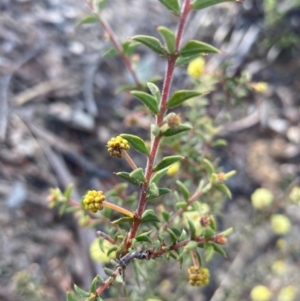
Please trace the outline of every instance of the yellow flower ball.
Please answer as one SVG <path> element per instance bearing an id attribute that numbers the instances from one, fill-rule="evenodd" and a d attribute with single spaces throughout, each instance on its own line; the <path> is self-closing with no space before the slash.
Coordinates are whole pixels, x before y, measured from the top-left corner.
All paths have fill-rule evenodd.
<path id="1" fill-rule="evenodd" d="M 272 204 L 272 203 L 274 199 L 272 192 L 265 188 L 259 188 L 254 191 L 255 192 L 251 195 L 251 199 L 252 205 L 255 209 L 262 209 L 267 207 Z"/>
<path id="2" fill-rule="evenodd" d="M 268 301 L 271 299 L 272 295 L 270 291 L 267 287 L 262 285 L 257 285 L 259 286 L 256 286 L 252 289 L 250 294 L 252 301 Z"/>
<path id="3" fill-rule="evenodd" d="M 101 250 L 99 243 L 99 239 L 96 239 L 91 243 L 90 248 L 90 255 L 93 261 L 94 260 L 95 262 L 104 263 L 109 263 L 111 259 L 115 259 L 116 257 L 116 253 L 115 251 L 110 253 L 108 257 L 107 255 L 107 251 L 113 246 L 109 241 L 105 240 L 103 242 L 103 250 Z"/>
<path id="4" fill-rule="evenodd" d="M 180 167 L 180 162 L 175 162 L 177 163 L 172 164 L 169 168 L 167 172 L 168 175 L 170 176 L 174 176 L 178 171 Z"/>
<path id="5" fill-rule="evenodd" d="M 279 275 L 281 275 L 285 273 L 286 269 L 286 265 L 282 260 L 278 260 L 274 262 L 271 267 L 273 273 Z"/>
<path id="6" fill-rule="evenodd" d="M 290 192 L 289 197 L 292 201 L 300 205 L 300 187 L 293 187 L 292 191 Z"/>
<path id="7" fill-rule="evenodd" d="M 295 299 L 296 292 L 296 288 L 294 286 L 290 285 L 281 289 L 278 295 L 278 301 L 294 301 Z"/>
<path id="8" fill-rule="evenodd" d="M 273 230 L 276 234 L 283 235 L 289 232 L 291 225 L 289 218 L 282 214 L 275 214 L 271 216 L 271 225 Z"/>
<path id="9" fill-rule="evenodd" d="M 267 91 L 268 87 L 268 84 L 265 82 L 257 82 L 259 83 L 254 83 L 252 86 L 255 91 L 259 93 L 263 93 Z"/>
<path id="10" fill-rule="evenodd" d="M 201 57 L 195 59 L 190 62 L 187 68 L 187 72 L 190 77 L 195 79 L 200 77 L 204 72 L 205 64 L 205 60 Z"/>

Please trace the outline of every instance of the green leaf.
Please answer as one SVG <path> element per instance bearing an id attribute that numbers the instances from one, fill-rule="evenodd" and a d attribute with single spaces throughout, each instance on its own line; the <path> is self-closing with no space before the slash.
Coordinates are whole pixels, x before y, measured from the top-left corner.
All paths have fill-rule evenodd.
<path id="1" fill-rule="evenodd" d="M 66 293 L 66 297 L 67 301 L 79 301 L 74 295 L 72 292 L 68 291 Z"/>
<path id="2" fill-rule="evenodd" d="M 227 257 L 226 253 L 224 249 L 218 245 L 214 243 L 211 243 L 211 244 L 213 247 L 214 251 L 215 251 L 224 257 L 227 258 Z"/>
<path id="3" fill-rule="evenodd" d="M 89 15 L 80 20 L 77 24 L 77 26 L 80 26 L 84 24 L 92 24 L 98 22 L 98 18 L 94 15 Z"/>
<path id="4" fill-rule="evenodd" d="M 212 173 L 216 172 L 215 171 L 214 167 L 211 162 L 207 159 L 203 159 L 203 162 L 207 173 L 210 178 L 212 174 Z"/>
<path id="5" fill-rule="evenodd" d="M 172 95 L 167 104 L 168 108 L 173 108 L 178 106 L 188 99 L 201 95 L 202 93 L 197 91 L 185 90 L 178 90 Z"/>
<path id="6" fill-rule="evenodd" d="M 164 39 L 166 44 L 167 50 L 168 48 L 169 53 L 174 53 L 176 49 L 175 48 L 175 36 L 174 32 L 173 32 L 169 29 L 163 26 L 159 26 L 157 29 Z"/>
<path id="7" fill-rule="evenodd" d="M 216 231 L 217 227 L 217 225 L 215 219 L 211 214 L 210 216 L 210 227 L 214 230 Z"/>
<path id="8" fill-rule="evenodd" d="M 130 217 L 122 217 L 118 219 L 111 222 L 113 224 L 124 224 L 129 223 L 131 225 L 133 221 L 134 220 Z"/>
<path id="9" fill-rule="evenodd" d="M 180 234 L 179 241 L 181 241 L 185 239 L 187 234 L 185 229 L 182 229 L 181 236 Z"/>
<path id="10" fill-rule="evenodd" d="M 149 94 L 141 91 L 131 91 L 131 94 L 140 100 L 152 113 L 157 114 L 159 110 L 158 107 L 158 103 L 156 99 L 156 98 Z"/>
<path id="11" fill-rule="evenodd" d="M 190 193 L 188 189 L 185 184 L 184 185 L 181 181 L 177 180 L 176 183 L 178 186 L 180 194 L 181 193 L 185 200 L 186 202 L 189 199 L 190 195 Z"/>
<path id="12" fill-rule="evenodd" d="M 211 238 L 214 234 L 215 236 L 215 231 L 210 227 L 206 227 L 203 229 L 203 233 L 202 235 L 206 238 Z"/>
<path id="13" fill-rule="evenodd" d="M 107 256 L 108 256 L 112 253 L 116 251 L 118 248 L 117 246 L 114 246 L 110 248 L 107 252 Z"/>
<path id="14" fill-rule="evenodd" d="M 68 185 L 68 186 L 64 192 L 64 195 L 67 200 L 69 200 L 71 197 L 72 191 L 74 187 L 74 184 L 72 184 Z"/>
<path id="15" fill-rule="evenodd" d="M 190 62 L 195 59 L 199 57 L 199 55 L 197 54 L 195 55 L 184 57 L 178 57 L 176 61 L 176 66 L 180 66 L 188 64 Z"/>
<path id="16" fill-rule="evenodd" d="M 168 232 L 172 241 L 172 243 L 176 243 L 177 241 L 177 237 L 175 233 L 169 228 L 167 228 L 167 232 Z"/>
<path id="17" fill-rule="evenodd" d="M 176 260 L 180 259 L 179 258 L 178 254 L 174 251 L 171 251 L 167 254 L 169 254 L 169 256 Z"/>
<path id="18" fill-rule="evenodd" d="M 219 191 L 222 192 L 230 199 L 232 198 L 232 196 L 231 192 L 228 187 L 224 184 L 220 183 L 221 184 L 217 184 L 213 186 Z"/>
<path id="19" fill-rule="evenodd" d="M 184 250 L 188 251 L 193 249 L 197 248 L 198 243 L 194 241 L 190 241 L 184 248 Z"/>
<path id="20" fill-rule="evenodd" d="M 85 298 L 89 296 L 90 294 L 89 292 L 84 290 L 80 288 L 75 284 L 74 285 L 74 290 L 77 295 L 82 298 Z"/>
<path id="21" fill-rule="evenodd" d="M 104 267 L 104 271 L 107 276 L 112 276 L 114 272 L 114 271 L 108 268 Z"/>
<path id="22" fill-rule="evenodd" d="M 151 183 L 148 188 L 147 191 L 147 199 L 150 199 L 148 198 L 152 199 L 158 197 L 159 193 L 158 187 L 155 183 Z"/>
<path id="23" fill-rule="evenodd" d="M 130 173 L 130 177 L 134 178 L 136 180 L 141 183 L 145 182 L 145 178 L 144 173 L 142 168 L 138 168 L 136 169 Z"/>
<path id="24" fill-rule="evenodd" d="M 161 170 L 171 165 L 176 162 L 181 160 L 185 158 L 182 156 L 167 156 L 169 157 L 164 157 L 162 161 L 156 165 L 153 169 L 154 172 L 157 171 Z"/>
<path id="25" fill-rule="evenodd" d="M 156 223 L 160 222 L 159 218 L 157 216 L 154 212 L 153 209 L 149 209 L 145 210 L 145 211 L 142 216 L 142 223 Z"/>
<path id="26" fill-rule="evenodd" d="M 104 280 L 99 276 L 101 275 L 96 275 L 92 281 L 90 286 L 89 290 L 91 293 L 95 293 L 98 286 L 104 283 Z"/>
<path id="27" fill-rule="evenodd" d="M 131 56 L 135 51 L 137 47 L 140 43 L 131 41 L 126 40 L 128 41 L 124 41 L 122 44 L 123 51 L 127 56 Z"/>
<path id="28" fill-rule="evenodd" d="M 105 51 L 102 56 L 105 57 L 114 57 L 119 55 L 119 52 L 113 47 L 111 47 Z"/>
<path id="29" fill-rule="evenodd" d="M 151 93 L 154 97 L 156 99 L 157 103 L 159 103 L 161 95 L 160 96 L 160 91 L 158 87 L 153 83 L 149 82 L 147 82 L 147 86 Z"/>
<path id="30" fill-rule="evenodd" d="M 139 137 L 134 135 L 126 134 L 121 134 L 120 136 L 128 141 L 132 146 L 134 148 L 139 152 L 145 155 L 148 155 L 149 153 L 149 151 L 144 141 Z"/>
<path id="31" fill-rule="evenodd" d="M 162 210 L 164 211 L 161 211 L 162 216 L 165 222 L 168 222 L 170 217 L 170 213 L 166 211 Z"/>
<path id="32" fill-rule="evenodd" d="M 168 172 L 169 167 L 165 168 L 157 172 L 156 173 L 152 178 L 150 182 L 151 183 L 155 183 Z"/>
<path id="33" fill-rule="evenodd" d="M 160 134 L 162 134 L 162 136 L 169 137 L 173 136 L 178 134 L 192 129 L 192 126 L 188 124 L 182 124 L 177 127 L 175 128 L 170 128 Z"/>
<path id="34" fill-rule="evenodd" d="M 188 223 L 190 232 L 190 237 L 193 238 L 194 238 L 196 233 L 196 229 L 194 223 L 187 218 Z"/>
<path id="35" fill-rule="evenodd" d="M 238 2 L 235 0 L 194 0 L 191 5 L 193 10 L 198 10 L 211 6 L 224 2 Z"/>
<path id="36" fill-rule="evenodd" d="M 98 6 L 99 11 L 103 10 L 105 7 L 107 3 L 107 0 L 98 0 L 97 6 Z"/>
<path id="37" fill-rule="evenodd" d="M 162 187 L 158 187 L 158 193 L 156 194 L 150 194 L 147 196 L 147 200 L 152 200 L 158 197 L 162 196 L 171 192 L 173 191 L 167 188 Z M 151 185 L 154 184 L 153 182 Z"/>
<path id="38" fill-rule="evenodd" d="M 185 209 L 187 208 L 187 203 L 185 202 L 177 202 L 175 205 L 176 208 Z"/>
<path id="39" fill-rule="evenodd" d="M 227 145 L 227 141 L 224 139 L 219 139 L 215 140 L 212 144 L 212 147 L 220 147 L 225 146 Z"/>
<path id="40" fill-rule="evenodd" d="M 152 243 L 152 241 L 150 237 L 150 233 L 153 231 L 151 230 L 147 232 L 141 234 L 136 237 L 135 236 L 136 241 L 141 242 L 147 242 Z"/>
<path id="41" fill-rule="evenodd" d="M 203 53 L 220 53 L 220 51 L 216 48 L 206 43 L 194 40 L 191 40 L 187 42 L 187 43 L 180 51 L 180 56 L 185 57 L 189 57 L 194 55 L 198 55 L 199 56 Z"/>
<path id="42" fill-rule="evenodd" d="M 140 184 L 140 182 L 134 178 L 132 177 L 131 176 L 129 173 L 125 172 L 119 172 L 115 174 L 117 175 L 117 176 L 132 184 L 136 186 L 139 186 Z"/>
<path id="43" fill-rule="evenodd" d="M 160 2 L 169 10 L 174 14 L 178 16 L 180 15 L 180 8 L 178 0 L 159 0 L 159 2 Z"/>
<path id="44" fill-rule="evenodd" d="M 155 52 L 161 55 L 165 56 L 168 54 L 160 42 L 157 38 L 151 36 L 141 35 L 137 35 L 131 38 L 133 39 L 133 40 L 141 43 L 149 48 Z"/>
<path id="45" fill-rule="evenodd" d="M 205 258 L 206 261 L 210 261 L 210 260 L 212 257 L 214 253 L 214 248 L 212 244 L 208 243 L 207 242 L 204 246 L 204 250 Z"/>

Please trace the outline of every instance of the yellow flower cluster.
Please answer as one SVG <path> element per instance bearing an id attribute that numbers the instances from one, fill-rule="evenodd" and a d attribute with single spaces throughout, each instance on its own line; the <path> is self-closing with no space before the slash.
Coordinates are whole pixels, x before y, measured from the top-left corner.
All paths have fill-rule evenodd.
<path id="1" fill-rule="evenodd" d="M 290 192 L 289 197 L 292 201 L 300 205 L 300 187 L 293 187 L 292 191 Z"/>
<path id="2" fill-rule="evenodd" d="M 205 60 L 201 57 L 200 57 L 191 61 L 188 66 L 187 71 L 188 75 L 192 78 L 196 78 L 195 79 L 201 76 L 204 72 L 205 64 Z"/>
<path id="3" fill-rule="evenodd" d="M 262 93 L 266 92 L 268 88 L 268 84 L 265 82 L 257 82 L 259 83 L 254 83 L 253 82 L 252 87 L 256 92 L 261 93 Z"/>
<path id="4" fill-rule="evenodd" d="M 103 209 L 103 204 L 102 204 L 105 199 L 105 197 L 102 191 L 91 190 L 87 192 L 88 193 L 84 196 L 83 203 L 84 207 L 86 210 L 90 210 L 95 213 L 96 212 Z"/>
<path id="5" fill-rule="evenodd" d="M 208 269 L 206 268 L 199 267 L 195 266 L 191 266 L 188 270 L 189 282 L 190 285 L 200 287 L 204 286 L 208 284 L 210 279 L 210 273 Z"/>
<path id="6" fill-rule="evenodd" d="M 254 191 L 255 192 L 251 195 L 251 199 L 252 205 L 255 209 L 262 209 L 268 207 L 273 202 L 274 198 L 272 192 L 265 188 L 259 188 Z"/>
<path id="7" fill-rule="evenodd" d="M 278 295 L 278 301 L 294 301 L 295 299 L 296 291 L 296 287 L 292 285 L 290 285 L 281 289 Z"/>
<path id="8" fill-rule="evenodd" d="M 272 267 L 272 272 L 275 274 L 280 275 L 284 274 L 286 271 L 286 265 L 283 260 L 278 260 L 273 263 L 271 269 Z"/>
<path id="9" fill-rule="evenodd" d="M 291 225 L 289 218 L 282 214 L 275 214 L 271 216 L 271 225 L 273 230 L 276 234 L 283 235 L 289 232 Z"/>
<path id="10" fill-rule="evenodd" d="M 266 287 L 262 285 L 257 285 L 259 286 L 255 286 L 251 291 L 250 295 L 252 300 L 255 301 L 269 301 L 271 299 L 272 295 L 269 289 Z"/>
<path id="11" fill-rule="evenodd" d="M 115 156 L 121 158 L 122 156 L 122 150 L 128 150 L 130 147 L 127 140 L 121 137 L 122 136 L 118 136 L 110 139 L 107 144 L 108 150 L 111 156 Z"/>

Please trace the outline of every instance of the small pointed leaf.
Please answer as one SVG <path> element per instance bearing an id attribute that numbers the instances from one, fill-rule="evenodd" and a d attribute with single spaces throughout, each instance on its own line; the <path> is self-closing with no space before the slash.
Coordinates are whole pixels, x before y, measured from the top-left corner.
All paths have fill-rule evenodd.
<path id="1" fill-rule="evenodd" d="M 68 186 L 64 192 L 64 195 L 67 200 L 69 200 L 71 197 L 72 191 L 74 187 L 74 184 L 72 184 L 68 185 Z"/>
<path id="2" fill-rule="evenodd" d="M 114 272 L 114 271 L 108 268 L 104 267 L 104 271 L 107 276 L 112 276 Z"/>
<path id="3" fill-rule="evenodd" d="M 214 243 L 211 243 L 211 244 L 213 247 L 214 251 L 215 251 L 224 257 L 227 258 L 227 257 L 226 253 L 224 249 L 218 245 Z"/>
<path id="4" fill-rule="evenodd" d="M 102 56 L 105 57 L 115 57 L 119 55 L 118 51 L 113 47 L 111 47 L 105 51 Z"/>
<path id="5" fill-rule="evenodd" d="M 159 170 L 161 171 L 156 172 L 156 174 L 152 177 L 151 182 L 151 183 L 155 183 L 168 172 L 169 167 L 166 167 L 166 168 Z"/>
<path id="6" fill-rule="evenodd" d="M 194 238 L 196 233 L 196 229 L 194 223 L 187 218 L 190 232 L 190 237 L 193 238 Z"/>
<path id="7" fill-rule="evenodd" d="M 160 222 L 160 221 L 156 214 L 154 213 L 153 209 L 149 209 L 145 210 L 145 211 L 142 216 L 142 223 L 146 223 L 150 222 L 151 223 L 155 223 Z"/>
<path id="8" fill-rule="evenodd" d="M 178 238 L 174 232 L 169 228 L 167 228 L 167 230 L 173 243 L 176 243 L 177 242 L 177 238 Z"/>
<path id="9" fill-rule="evenodd" d="M 162 211 L 161 213 L 163 218 L 165 222 L 168 222 L 170 217 L 170 213 L 166 211 Z"/>
<path id="10" fill-rule="evenodd" d="M 152 113 L 157 114 L 158 112 L 158 103 L 156 99 L 156 98 L 149 94 L 141 91 L 131 91 L 131 94 L 140 100 Z"/>
<path id="11" fill-rule="evenodd" d="M 197 248 L 198 243 L 195 241 L 191 241 L 183 248 L 187 251 Z"/>
<path id="12" fill-rule="evenodd" d="M 214 253 L 214 249 L 212 244 L 208 243 L 207 242 L 204 246 L 204 250 L 205 258 L 206 261 L 210 261 L 210 260 L 212 257 Z"/>
<path id="13" fill-rule="evenodd" d="M 82 298 L 85 298 L 89 296 L 90 294 L 89 292 L 84 290 L 80 288 L 75 284 L 74 285 L 74 290 L 77 295 Z"/>
<path id="14" fill-rule="evenodd" d="M 157 29 L 164 39 L 166 44 L 167 50 L 168 48 L 169 53 L 174 53 L 176 49 L 175 48 L 175 36 L 174 32 L 173 32 L 169 29 L 163 26 L 159 26 Z"/>
<path id="15" fill-rule="evenodd" d="M 204 53 L 220 53 L 220 51 L 216 48 L 206 43 L 194 40 L 191 40 L 187 42 L 187 43 L 180 51 L 180 56 L 185 57 L 187 57 L 195 55 L 199 55 L 199 56 Z"/>
<path id="16" fill-rule="evenodd" d="M 203 159 L 203 162 L 207 173 L 210 178 L 212 174 L 212 173 L 216 172 L 215 171 L 214 167 L 211 162 L 207 159 Z"/>
<path id="17" fill-rule="evenodd" d="M 132 146 L 134 148 L 139 152 L 145 155 L 148 155 L 149 153 L 149 151 L 144 141 L 139 137 L 134 135 L 126 134 L 121 134 L 120 136 L 128 141 Z"/>
<path id="18" fill-rule="evenodd" d="M 221 184 L 216 184 L 214 187 L 221 192 L 223 192 L 230 200 L 232 197 L 232 196 L 231 192 L 228 187 L 224 184 L 220 183 Z"/>
<path id="19" fill-rule="evenodd" d="M 136 180 L 141 183 L 143 183 L 145 180 L 145 176 L 142 168 L 138 168 L 136 169 L 130 173 L 130 177 L 134 178 Z"/>
<path id="20" fill-rule="evenodd" d="M 85 24 L 90 24 L 98 22 L 98 18 L 94 15 L 89 15 L 85 17 L 78 22 L 77 25 L 78 26 Z"/>
<path id="21" fill-rule="evenodd" d="M 136 237 L 135 236 L 136 241 L 141 242 L 147 242 L 152 243 L 152 241 L 150 237 L 150 233 L 153 231 L 151 230 L 147 232 L 141 234 Z"/>
<path id="22" fill-rule="evenodd" d="M 211 238 L 214 234 L 215 236 L 215 231 L 210 227 L 205 227 L 203 230 L 203 236 L 206 238 Z"/>
<path id="23" fill-rule="evenodd" d="M 80 300 L 76 298 L 72 292 L 68 291 L 67 290 L 66 297 L 67 301 L 78 301 Z"/>
<path id="24" fill-rule="evenodd" d="M 191 5 L 193 10 L 198 10 L 211 6 L 224 2 L 238 2 L 235 0 L 194 0 Z"/>
<path id="25" fill-rule="evenodd" d="M 161 55 L 165 56 L 167 55 L 167 51 L 164 48 L 160 42 L 157 38 L 151 36 L 141 35 L 137 35 L 131 38 L 133 39 L 133 40 L 141 43 L 149 48 L 155 52 Z"/>
<path id="26" fill-rule="evenodd" d="M 160 97 L 160 91 L 158 87 L 153 83 L 149 82 L 147 82 L 147 86 L 151 93 L 155 98 L 158 104 L 160 100 L 161 95 Z"/>
<path id="27" fill-rule="evenodd" d="M 180 15 L 180 8 L 178 0 L 159 0 L 159 2 L 160 2 L 169 10 L 174 14 L 176 15 Z"/>
<path id="28" fill-rule="evenodd" d="M 173 108 L 178 106 L 188 99 L 201 95 L 202 93 L 197 91 L 185 90 L 178 90 L 172 95 L 167 104 L 168 108 Z"/>
<path id="29" fill-rule="evenodd" d="M 135 51 L 137 47 L 140 43 L 136 42 L 130 41 L 127 40 L 122 43 L 122 47 L 124 52 L 127 56 L 131 56 Z"/>
<path id="30" fill-rule="evenodd" d="M 187 202 L 188 198 L 189 200 L 190 194 L 190 193 L 188 189 L 185 184 L 184 185 L 181 181 L 177 180 L 176 183 L 178 185 L 179 191 Z"/>
<path id="31" fill-rule="evenodd" d="M 176 128 L 170 128 L 165 131 L 162 134 L 161 132 L 162 136 L 169 137 L 173 136 L 178 134 L 192 129 L 192 126 L 188 124 L 182 124 L 180 125 Z"/>
<path id="32" fill-rule="evenodd" d="M 162 161 L 156 165 L 153 169 L 154 172 L 157 171 L 161 170 L 171 165 L 176 162 L 181 160 L 185 158 L 182 156 L 167 156 L 169 157 L 164 157 Z"/>
<path id="33" fill-rule="evenodd" d="M 125 172 L 119 172 L 115 174 L 117 175 L 117 176 L 132 184 L 136 186 L 139 186 L 140 184 L 140 182 L 134 178 L 132 177 L 131 176 L 129 173 Z"/>

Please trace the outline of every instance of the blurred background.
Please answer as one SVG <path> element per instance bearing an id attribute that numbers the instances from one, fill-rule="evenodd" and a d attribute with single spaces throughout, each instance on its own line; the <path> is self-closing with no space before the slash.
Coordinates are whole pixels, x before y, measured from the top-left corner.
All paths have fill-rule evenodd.
<path id="1" fill-rule="evenodd" d="M 57 210 L 48 209 L 47 196 L 51 187 L 65 188 L 71 183 L 75 184 L 73 196 L 78 201 L 87 189 L 108 189 L 118 182 L 112 172 L 128 168 L 125 161 L 111 160 L 106 150 L 106 143 L 111 136 L 124 132 L 132 132 L 132 110 L 136 104 L 129 93 L 115 93 L 120 86 L 133 83 L 120 58 L 102 56 L 111 45 L 100 24 L 75 25 L 90 12 L 84 0 L 2 0 L 0 4 L 0 213 L 0 299 L 4 301 L 49 300 L 65 300 L 65 291 L 75 283 L 86 288 L 96 273 L 103 273 L 101 264 L 90 259 L 89 246 L 95 237 L 95 231 L 80 228 L 72 215 L 60 216 Z M 212 279 L 210 285 L 203 289 L 188 287 L 186 280 L 186 271 L 178 269 L 176 273 L 167 267 L 160 273 L 163 280 L 156 284 L 157 300 L 200 300 L 223 301 L 251 300 L 251 290 L 258 285 L 266 286 L 271 294 L 270 300 L 288 301 L 299 300 L 300 262 L 300 187 L 300 90 L 300 0 L 244 0 L 243 3 L 228 2 L 193 13 L 188 21 L 183 42 L 193 38 L 207 42 L 222 50 L 223 54 L 206 57 L 205 73 L 209 76 L 221 69 L 227 84 L 218 86 L 209 79 L 203 82 L 214 87 L 206 105 L 208 116 L 224 127 L 218 136 L 227 141 L 228 145 L 215 151 L 215 156 L 219 158 L 219 166 L 226 171 L 235 169 L 239 174 L 228 182 L 234 198 L 225 203 L 219 222 L 224 229 L 233 226 L 235 230 L 226 247 L 228 259 L 215 257 L 210 264 Z M 137 34 L 158 36 L 156 28 L 159 24 L 176 30 L 177 19 L 156 0 L 140 1 L 127 0 L 123 1 L 109 1 L 102 15 L 115 32 L 120 41 Z M 137 75 L 141 81 L 164 74 L 165 62 L 142 46 L 134 58 Z M 253 199 L 253 193 L 263 186 L 274 198 L 274 208 L 261 212 Z M 185 67 L 176 69 L 173 89 L 187 89 L 198 85 L 188 75 Z M 273 213 L 283 217 L 284 231 L 273 229 L 269 218 Z M 140 118 L 134 131 L 143 135 L 149 123 L 148 119 Z M 236 87 L 242 84 L 253 88 L 251 94 Z M 224 87 L 228 97 L 222 102 Z M 114 300 L 131 300 L 125 296 Z M 134 300 L 147 300 L 137 295 Z"/>

